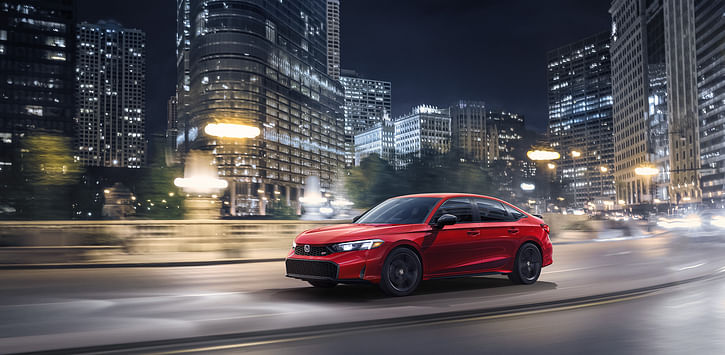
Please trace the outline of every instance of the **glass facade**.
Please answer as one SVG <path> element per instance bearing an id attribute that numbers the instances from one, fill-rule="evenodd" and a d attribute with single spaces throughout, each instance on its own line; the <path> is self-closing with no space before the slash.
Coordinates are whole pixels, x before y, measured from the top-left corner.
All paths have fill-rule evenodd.
<path id="1" fill-rule="evenodd" d="M 564 185 L 569 194 L 574 197 L 576 205 L 583 206 L 589 203 L 603 206 L 604 201 L 611 201 L 615 198 L 613 176 L 614 152 L 612 130 L 612 97 L 610 55 L 610 32 L 603 32 L 548 52 L 547 78 L 548 82 L 549 119 L 548 132 L 553 150 L 558 150 L 563 158 L 557 162 L 557 177 Z M 572 150 L 582 154 L 578 156 L 571 155 Z"/>
<path id="2" fill-rule="evenodd" d="M 615 186 L 618 200 L 627 205 L 659 203 L 675 204 L 699 202 L 701 198 L 699 175 L 700 161 L 696 95 L 694 7 L 690 0 L 614 0 L 610 9 L 612 16 L 612 79 L 615 158 Z M 638 176 L 635 169 L 642 166 L 654 166 L 661 172 L 654 176 Z"/>
<path id="3" fill-rule="evenodd" d="M 265 215 L 267 201 L 280 199 L 296 207 L 304 188 L 304 181 L 309 176 L 319 176 L 321 189 L 328 192 L 333 185 L 344 158 L 343 119 L 343 85 L 326 75 L 326 1 L 286 0 L 282 2 L 251 0 L 200 0 L 190 2 L 191 36 L 189 52 L 190 93 L 189 120 L 183 132 L 190 148 L 206 150 L 214 155 L 219 174 L 229 181 L 230 214 L 235 215 Z M 215 123 L 239 125 L 261 132 L 254 137 L 240 138 L 221 137 L 209 133 L 207 126 Z"/>
<path id="4" fill-rule="evenodd" d="M 340 63 L 340 0 L 327 0 L 327 72 L 329 76 L 335 80 L 339 80 L 341 70 Z"/>
<path id="5" fill-rule="evenodd" d="M 19 140 L 25 133 L 40 130 L 59 132 L 68 136 L 73 135 L 75 48 L 75 2 L 70 0 L 60 1 L 0 1 L 0 71 L 2 78 L 0 82 L 0 175 L 18 165 Z"/>
<path id="6" fill-rule="evenodd" d="M 695 0 L 696 46 L 698 73 L 698 80 L 701 159 L 703 166 L 702 182 L 703 202 L 723 208 L 723 192 L 725 188 L 725 41 L 725 2 L 716 0 Z"/>
<path id="7" fill-rule="evenodd" d="M 354 137 L 358 134 L 384 121 L 391 111 L 391 82 L 376 80 L 361 77 L 359 74 L 351 70 L 343 70 L 340 79 L 345 91 L 345 104 L 344 108 L 345 120 L 345 146 L 346 154 L 345 158 L 346 166 L 356 165 L 360 162 L 353 160 L 356 155 Z"/>
<path id="8" fill-rule="evenodd" d="M 423 105 L 415 107 L 410 113 L 400 117 L 395 120 L 395 133 L 394 137 L 396 158 L 396 166 L 406 166 L 412 157 L 420 157 L 425 150 L 431 153 L 442 154 L 449 152 L 451 145 L 451 119 L 449 109 L 442 109 L 432 106 Z"/>
<path id="9" fill-rule="evenodd" d="M 145 131 L 145 33 L 135 29 L 127 29 L 114 22 L 102 22 L 98 24 L 80 23 L 77 28 L 77 68 L 76 73 L 77 101 L 76 124 L 77 154 L 76 159 L 87 166 L 140 168 L 144 166 L 146 146 Z"/>

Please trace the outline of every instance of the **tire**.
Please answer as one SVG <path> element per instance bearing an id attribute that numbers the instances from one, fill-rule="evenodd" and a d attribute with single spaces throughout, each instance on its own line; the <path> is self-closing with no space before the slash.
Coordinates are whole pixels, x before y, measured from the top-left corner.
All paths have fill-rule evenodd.
<path id="1" fill-rule="evenodd" d="M 380 285 L 379 286 L 386 295 L 399 297 L 408 295 L 416 290 L 422 278 L 423 269 L 420 259 L 416 253 L 409 249 L 400 247 L 392 250 L 388 255 L 383 266 Z"/>
<path id="2" fill-rule="evenodd" d="M 308 280 L 308 284 L 309 282 L 313 287 L 320 288 L 331 288 L 336 286 L 338 282 L 326 280 Z"/>
<path id="3" fill-rule="evenodd" d="M 541 274 L 542 262 L 542 256 L 538 247 L 531 243 L 524 243 L 519 249 L 516 255 L 513 271 L 507 275 L 511 281 L 517 284 L 532 284 L 536 282 Z"/>

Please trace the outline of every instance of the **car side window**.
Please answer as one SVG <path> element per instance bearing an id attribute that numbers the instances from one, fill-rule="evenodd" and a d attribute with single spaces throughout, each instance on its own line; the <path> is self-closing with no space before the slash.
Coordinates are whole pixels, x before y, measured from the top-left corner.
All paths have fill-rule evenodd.
<path id="1" fill-rule="evenodd" d="M 453 198 L 444 202 L 439 208 L 431 220 L 433 222 L 437 221 L 440 216 L 444 214 L 449 214 L 457 216 L 457 223 L 473 223 L 473 210 L 471 204 L 467 198 Z"/>
<path id="2" fill-rule="evenodd" d="M 488 199 L 478 198 L 474 200 L 475 205 L 478 210 L 481 222 L 499 222 L 510 221 L 511 217 L 504 207 L 502 203 Z"/>
<path id="3" fill-rule="evenodd" d="M 506 210 L 512 218 L 514 220 L 518 220 L 524 217 L 526 215 L 516 209 L 506 204 L 503 204 Z"/>

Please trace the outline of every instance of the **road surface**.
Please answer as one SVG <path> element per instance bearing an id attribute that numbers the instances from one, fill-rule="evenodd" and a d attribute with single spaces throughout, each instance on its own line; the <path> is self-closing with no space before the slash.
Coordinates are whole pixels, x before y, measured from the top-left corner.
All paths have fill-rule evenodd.
<path id="1" fill-rule="evenodd" d="M 611 338 L 623 342 L 623 352 L 640 353 L 641 348 L 665 350 L 670 348 L 650 348 L 669 332 L 683 331 L 708 349 L 721 349 L 723 333 L 723 282 L 718 276 L 725 274 L 725 238 L 687 234 L 669 234 L 645 239 L 556 245 L 553 265 L 545 268 L 539 282 L 531 286 L 513 285 L 504 277 L 482 277 L 424 282 L 414 295 L 402 298 L 386 298 L 374 287 L 356 285 L 340 286 L 330 290 L 314 289 L 303 282 L 283 277 L 284 265 L 280 262 L 192 267 L 37 270 L 7 270 L 0 272 L 0 352 L 13 352 L 67 349 L 114 345 L 94 350 L 118 349 L 132 353 L 203 348 L 220 344 L 244 344 L 264 338 L 260 345 L 207 350 L 229 351 L 239 349 L 273 353 L 310 352 L 341 352 L 350 341 L 365 344 L 357 352 L 418 349 L 477 353 L 481 350 L 535 350 L 526 344 L 541 344 L 552 353 L 557 349 L 609 350 L 616 345 L 603 339 Z M 323 329 L 350 330 L 341 337 L 309 338 L 309 332 L 296 341 L 294 335 L 310 328 L 315 336 L 325 335 Z M 422 317 L 413 328 L 400 321 Z M 452 323 L 439 323 L 446 315 L 457 315 Z M 639 338 L 644 335 L 655 336 L 650 343 Z M 466 315 L 479 315 L 478 320 L 466 320 Z M 172 340 L 160 347 L 155 341 Z M 673 347 L 675 353 L 684 347 Z M 661 290 L 659 285 L 672 286 Z"/>

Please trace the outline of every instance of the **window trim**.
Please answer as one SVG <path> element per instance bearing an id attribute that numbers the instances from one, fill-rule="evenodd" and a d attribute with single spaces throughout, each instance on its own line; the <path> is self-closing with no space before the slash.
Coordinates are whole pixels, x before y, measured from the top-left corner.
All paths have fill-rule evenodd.
<path id="1" fill-rule="evenodd" d="M 446 202 L 453 200 L 465 200 L 468 202 L 471 212 L 472 220 L 469 222 L 456 222 L 456 225 L 460 224 L 479 223 L 481 218 L 478 218 L 478 214 L 477 210 L 472 202 L 472 198 L 467 196 L 460 196 L 458 197 L 451 197 L 445 200 L 435 209 L 430 217 L 429 225 L 435 225 L 436 221 L 434 218 L 439 210 L 443 207 Z"/>
<path id="2" fill-rule="evenodd" d="M 514 222 L 520 219 L 514 219 L 512 215 L 507 211 L 505 207 L 506 203 L 501 201 L 486 197 L 473 197 L 473 204 L 476 208 L 474 209 L 478 218 L 478 223 L 491 223 Z M 485 221 L 481 219 L 479 207 L 477 206 L 475 201 L 480 199 L 481 200 L 485 200 L 501 204 L 505 213 L 507 218 L 505 220 L 495 221 Z"/>

